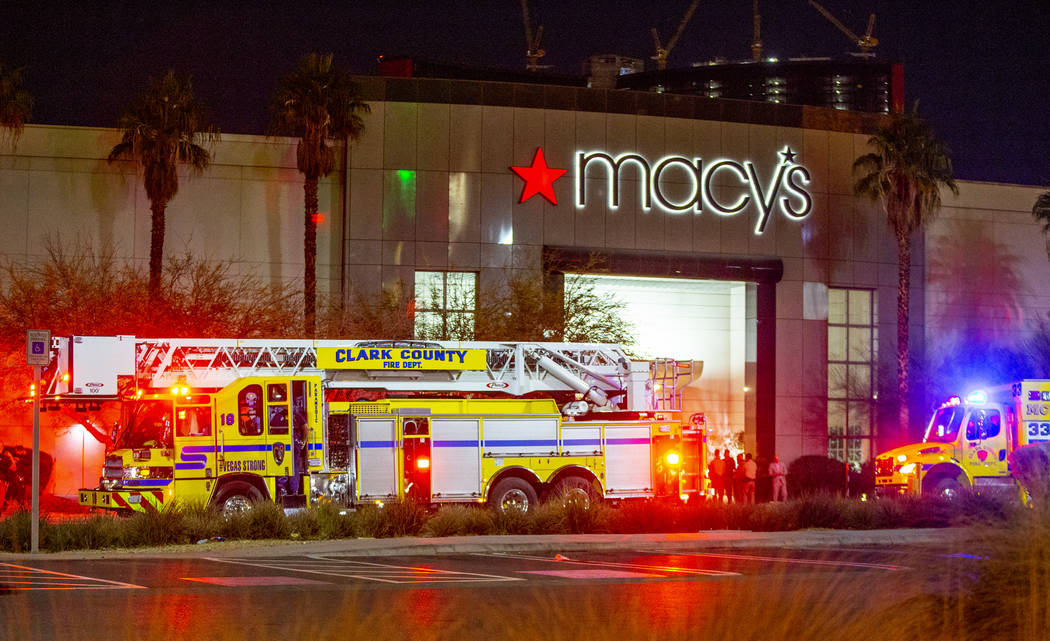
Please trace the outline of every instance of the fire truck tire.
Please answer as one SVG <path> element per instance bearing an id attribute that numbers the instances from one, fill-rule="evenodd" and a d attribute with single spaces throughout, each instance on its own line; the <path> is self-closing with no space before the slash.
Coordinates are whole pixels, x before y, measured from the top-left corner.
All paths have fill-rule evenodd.
<path id="1" fill-rule="evenodd" d="M 489 505 L 501 512 L 515 509 L 525 513 L 538 503 L 538 495 L 532 485 L 523 479 L 515 477 L 507 477 L 498 482 L 489 494 Z"/>
<path id="2" fill-rule="evenodd" d="M 551 496 L 565 505 L 575 504 L 587 509 L 599 500 L 599 495 L 593 483 L 584 478 L 575 475 L 566 477 L 558 481 Z"/>
<path id="3" fill-rule="evenodd" d="M 254 503 L 261 500 L 262 496 L 258 489 L 246 482 L 234 482 L 222 487 L 216 498 L 215 504 L 219 511 L 228 516 L 249 511 Z"/>
<path id="4" fill-rule="evenodd" d="M 963 485 L 954 478 L 943 478 L 934 485 L 932 495 L 949 500 L 954 500 L 960 497 L 964 489 Z"/>

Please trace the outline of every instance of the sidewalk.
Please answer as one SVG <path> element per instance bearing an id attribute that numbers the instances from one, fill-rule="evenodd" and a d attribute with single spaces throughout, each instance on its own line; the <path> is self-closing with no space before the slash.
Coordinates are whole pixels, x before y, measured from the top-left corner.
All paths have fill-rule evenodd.
<path id="1" fill-rule="evenodd" d="M 273 557 L 315 554 L 341 556 L 431 555 L 506 552 L 553 554 L 589 550 L 656 550 L 670 552 L 685 552 L 716 548 L 763 548 L 865 546 L 895 546 L 929 544 L 945 544 L 962 539 L 968 530 L 960 528 L 938 529 L 848 530 L 807 530 L 784 532 L 762 532 L 717 530 L 694 533 L 653 534 L 511 535 L 497 535 L 433 538 L 410 537 L 379 539 L 364 538 L 323 541 L 295 541 L 281 540 L 210 542 L 202 544 L 115 550 L 94 550 L 33 554 L 0 553 L 0 562 L 13 560 L 90 559 L 210 557 Z"/>

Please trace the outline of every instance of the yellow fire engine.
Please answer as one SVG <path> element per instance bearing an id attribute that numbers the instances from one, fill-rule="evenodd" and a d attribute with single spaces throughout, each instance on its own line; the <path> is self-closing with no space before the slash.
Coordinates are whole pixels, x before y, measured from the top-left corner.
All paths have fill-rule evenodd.
<path id="1" fill-rule="evenodd" d="M 288 341 L 71 336 L 53 339 L 48 395 L 69 400 L 119 401 L 121 412 L 97 488 L 80 489 L 80 504 L 96 508 L 140 510 L 160 508 L 173 500 L 202 501 L 225 511 L 247 510 L 254 501 L 271 500 L 290 508 L 326 499 L 347 505 L 408 498 L 426 503 L 485 502 L 496 507 L 528 509 L 549 494 L 566 492 L 585 500 L 616 498 L 693 497 L 704 493 L 701 474 L 705 436 L 702 416 L 683 421 L 679 407 L 682 388 L 694 378 L 690 363 L 633 363 L 618 346 L 598 344 L 377 341 Z"/>
<path id="2" fill-rule="evenodd" d="M 976 390 L 964 398 L 953 397 L 934 411 L 922 442 L 903 446 L 880 454 L 876 459 L 876 489 L 883 494 L 935 494 L 952 497 L 964 490 L 987 491 L 1013 491 L 1014 483 L 1008 463 L 1010 454 L 1018 448 L 1031 443 L 1050 440 L 1050 380 L 1026 380 L 992 390 Z"/>

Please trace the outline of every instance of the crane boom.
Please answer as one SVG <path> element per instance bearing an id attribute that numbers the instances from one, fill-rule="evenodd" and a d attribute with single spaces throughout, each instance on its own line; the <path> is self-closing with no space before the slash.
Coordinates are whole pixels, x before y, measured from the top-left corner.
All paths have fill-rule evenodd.
<path id="1" fill-rule="evenodd" d="M 847 27 L 824 7 L 815 0 L 808 0 L 808 4 L 813 7 L 860 48 L 862 52 L 868 52 L 878 44 L 878 40 L 871 35 L 874 27 L 875 17 L 874 13 L 870 15 L 866 34 L 862 37 L 858 35 Z"/>
<path id="2" fill-rule="evenodd" d="M 656 60 L 658 69 L 662 70 L 666 69 L 667 61 L 669 54 L 676 44 L 694 13 L 699 3 L 699 0 L 693 0 L 685 13 L 674 34 L 665 47 L 661 46 L 660 40 L 657 29 L 654 26 L 651 30 L 656 52 L 652 59 Z"/>

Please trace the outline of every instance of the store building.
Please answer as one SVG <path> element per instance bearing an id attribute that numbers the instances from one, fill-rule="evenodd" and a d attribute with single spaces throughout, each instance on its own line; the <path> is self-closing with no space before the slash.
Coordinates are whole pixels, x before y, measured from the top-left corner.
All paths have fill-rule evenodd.
<path id="1" fill-rule="evenodd" d="M 596 288 L 619 296 L 636 327 L 640 354 L 705 361 L 693 408 L 705 412 L 720 444 L 740 435 L 747 450 L 789 461 L 803 454 L 828 454 L 860 463 L 893 442 L 894 409 L 879 401 L 894 397 L 897 269 L 896 244 L 877 206 L 852 196 L 851 162 L 863 153 L 878 116 L 817 108 L 645 92 L 461 80 L 360 77 L 360 87 L 371 108 L 364 133 L 320 186 L 322 220 L 318 232 L 318 287 L 332 292 L 377 294 L 385 285 L 450 283 L 483 298 L 512 273 L 577 272 L 591 254 L 602 258 L 602 272 L 589 274 Z M 958 198 L 947 193 L 939 219 L 913 246 L 911 334 L 916 355 L 940 354 L 976 330 L 991 341 L 1017 341 L 1050 306 L 1045 286 L 1050 270 L 1041 229 L 1029 214 L 1039 188 L 963 182 Z M 9 260 L 33 262 L 43 258 L 48 236 L 111 245 L 119 257 L 146 266 L 149 248 L 150 206 L 131 163 L 108 163 L 105 156 L 119 138 L 115 130 L 30 125 L 14 151 L 0 149 L 0 253 Z M 245 272 L 276 281 L 302 281 L 302 178 L 295 166 L 295 140 L 228 134 L 214 149 L 213 166 L 201 176 L 183 176 L 179 193 L 168 206 L 166 250 L 232 261 Z M 438 306 L 432 314 L 463 312 Z"/>

